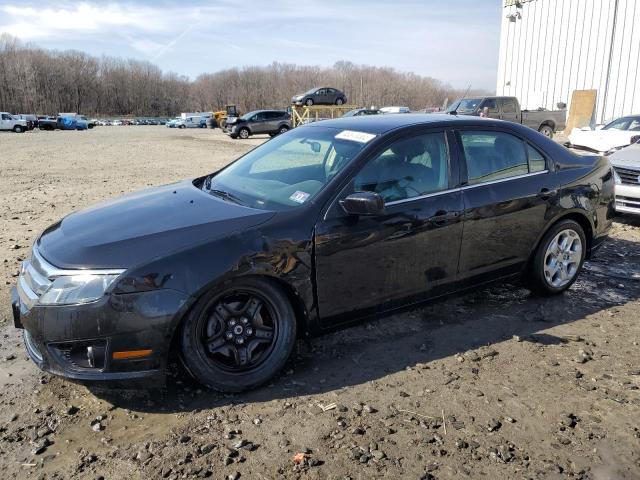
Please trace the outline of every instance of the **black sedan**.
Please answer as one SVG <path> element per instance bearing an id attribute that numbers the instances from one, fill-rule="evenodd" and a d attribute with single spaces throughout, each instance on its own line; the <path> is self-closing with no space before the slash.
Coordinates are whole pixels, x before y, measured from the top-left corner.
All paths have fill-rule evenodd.
<path id="1" fill-rule="evenodd" d="M 606 237 L 613 212 L 614 178 L 607 158 L 578 156 L 534 131 L 512 123 L 480 118 L 412 114 L 336 119 L 303 126 L 270 140 L 221 170 L 206 176 L 128 195 L 70 215 L 46 229 L 34 244 L 30 259 L 24 262 L 13 296 L 14 324 L 23 329 L 27 352 L 42 369 L 71 378 L 87 380 L 162 380 L 170 348 L 177 348 L 188 371 L 205 386 L 222 391 L 240 391 L 261 385 L 284 366 L 298 337 L 310 335 L 458 291 L 518 275 L 539 295 L 560 294 L 574 283 L 583 264 Z"/>

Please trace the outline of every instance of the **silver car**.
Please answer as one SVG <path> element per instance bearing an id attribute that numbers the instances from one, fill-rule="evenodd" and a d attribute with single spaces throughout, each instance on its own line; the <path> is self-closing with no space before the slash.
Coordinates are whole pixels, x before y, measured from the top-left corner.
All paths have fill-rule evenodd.
<path id="1" fill-rule="evenodd" d="M 313 106 L 314 105 L 342 105 L 347 103 L 347 97 L 343 92 L 335 88 L 325 87 L 318 88 L 315 88 L 308 91 L 303 94 L 295 95 L 291 100 L 292 104 L 297 105 Z"/>
<path id="2" fill-rule="evenodd" d="M 615 185 L 615 208 L 617 212 L 640 215 L 640 139 L 637 142 L 612 154 L 609 158 L 614 169 Z"/>

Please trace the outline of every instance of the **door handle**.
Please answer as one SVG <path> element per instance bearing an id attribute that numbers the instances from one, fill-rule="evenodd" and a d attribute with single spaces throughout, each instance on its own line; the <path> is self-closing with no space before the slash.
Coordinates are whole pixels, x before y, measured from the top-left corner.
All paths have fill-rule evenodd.
<path id="1" fill-rule="evenodd" d="M 540 198 L 545 200 L 549 198 L 556 193 L 556 190 L 546 188 L 542 188 L 538 194 L 536 195 Z"/>
<path id="2" fill-rule="evenodd" d="M 429 222 L 435 225 L 441 226 L 447 223 L 451 220 L 457 218 L 458 214 L 454 212 L 449 212 L 442 210 L 438 210 L 433 216 L 428 219 Z"/>

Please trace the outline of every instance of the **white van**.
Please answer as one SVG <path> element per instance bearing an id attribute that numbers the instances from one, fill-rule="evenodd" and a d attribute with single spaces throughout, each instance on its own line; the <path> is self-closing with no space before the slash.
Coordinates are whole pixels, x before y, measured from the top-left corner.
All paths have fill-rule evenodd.
<path id="1" fill-rule="evenodd" d="M 200 128 L 200 124 L 203 117 L 199 116 L 189 116 L 187 117 L 182 119 L 182 120 L 178 125 L 179 128 Z"/>

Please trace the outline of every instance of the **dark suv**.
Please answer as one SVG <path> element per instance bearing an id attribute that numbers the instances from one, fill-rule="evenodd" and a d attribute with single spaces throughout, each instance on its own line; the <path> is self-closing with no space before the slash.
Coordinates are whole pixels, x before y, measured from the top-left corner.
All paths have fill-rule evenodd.
<path id="1" fill-rule="evenodd" d="M 281 110 L 256 110 L 236 118 L 227 118 L 225 126 L 225 132 L 229 134 L 232 138 L 240 138 L 245 139 L 254 134 L 268 134 L 272 137 L 285 132 L 291 129 L 291 117 L 289 113 Z"/>
<path id="2" fill-rule="evenodd" d="M 322 87 L 312 89 L 303 94 L 292 97 L 292 104 L 297 105 L 313 106 L 314 105 L 344 105 L 347 101 L 346 95 L 341 91 L 334 88 Z"/>

